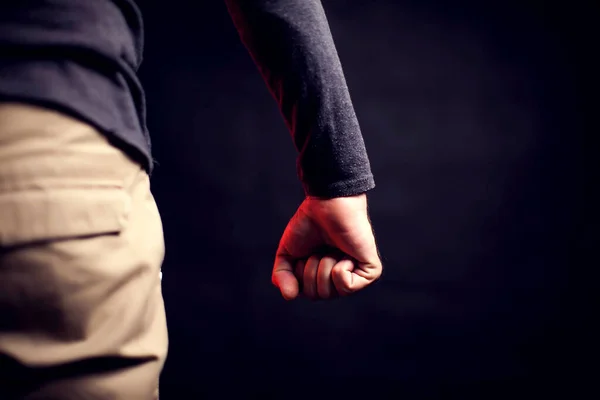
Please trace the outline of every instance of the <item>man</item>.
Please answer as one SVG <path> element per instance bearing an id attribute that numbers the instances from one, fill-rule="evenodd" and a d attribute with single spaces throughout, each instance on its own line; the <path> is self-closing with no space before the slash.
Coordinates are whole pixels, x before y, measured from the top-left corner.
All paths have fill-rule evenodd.
<path id="1" fill-rule="evenodd" d="M 0 4 L 0 399 L 152 399 L 167 352 L 167 333 L 159 274 L 164 248 L 160 217 L 150 191 L 149 176 L 153 165 L 145 120 L 144 94 L 135 72 L 141 63 L 143 42 L 141 14 L 132 0 L 13 0 Z M 288 301 L 303 293 L 308 299 L 327 299 L 356 292 L 379 278 L 382 268 L 368 216 L 365 192 L 375 187 L 370 166 L 341 67 L 322 6 L 318 0 L 229 0 L 225 1 L 242 38 L 279 105 L 299 152 L 298 171 L 307 195 L 286 228 L 276 254 L 272 280 Z"/>

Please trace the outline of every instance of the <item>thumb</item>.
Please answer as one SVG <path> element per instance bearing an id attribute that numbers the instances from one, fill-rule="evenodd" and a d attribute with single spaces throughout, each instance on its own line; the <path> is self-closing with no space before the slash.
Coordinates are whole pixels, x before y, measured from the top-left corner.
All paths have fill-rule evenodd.
<path id="1" fill-rule="evenodd" d="M 285 300 L 293 300 L 299 295 L 299 283 L 293 272 L 293 265 L 291 260 L 283 256 L 277 256 L 275 262 L 272 275 L 272 282 L 280 291 Z"/>

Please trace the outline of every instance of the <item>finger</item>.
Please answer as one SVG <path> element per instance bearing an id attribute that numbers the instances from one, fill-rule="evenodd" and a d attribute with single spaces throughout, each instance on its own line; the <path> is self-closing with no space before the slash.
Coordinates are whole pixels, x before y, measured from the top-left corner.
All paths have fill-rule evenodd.
<path id="1" fill-rule="evenodd" d="M 324 299 L 328 299 L 336 295 L 336 290 L 333 284 L 332 278 L 331 274 L 334 267 L 339 261 L 339 257 L 335 257 L 334 255 L 326 255 L 320 260 L 318 269 L 317 278 L 317 293 L 319 298 Z"/>
<path id="2" fill-rule="evenodd" d="M 334 246 L 353 259 L 358 261 L 358 265 L 373 269 L 381 269 L 381 262 L 376 242 L 374 231 L 367 214 L 366 213 L 354 221 L 353 228 L 345 231 L 338 229 L 329 233 Z"/>
<path id="3" fill-rule="evenodd" d="M 337 291 L 340 296 L 348 295 L 364 288 L 370 284 L 370 283 L 374 281 L 354 271 L 362 271 L 356 267 L 355 263 L 352 259 L 345 258 L 339 262 L 333 267 L 332 274 L 332 280 Z"/>
<path id="4" fill-rule="evenodd" d="M 353 274 L 358 275 L 356 282 L 353 281 L 352 285 L 362 288 L 375 281 L 381 276 L 383 267 L 372 231 L 365 230 L 366 235 L 358 235 L 352 238 L 341 236 L 342 240 L 340 243 L 339 249 L 348 255 L 353 262 Z M 346 274 L 348 280 L 352 276 Z M 348 267 L 348 264 L 344 264 Z"/>
<path id="5" fill-rule="evenodd" d="M 285 257 L 280 256 L 276 257 L 272 275 L 272 283 L 277 287 L 278 287 L 284 299 L 289 300 L 295 299 L 298 295 L 299 291 L 299 284 L 293 272 L 292 261 Z"/>
<path id="6" fill-rule="evenodd" d="M 300 294 L 303 290 L 303 279 L 306 260 L 298 260 L 294 269 L 294 274 L 299 284 L 299 292 Z"/>
<path id="7" fill-rule="evenodd" d="M 311 256 L 305 264 L 303 276 L 303 292 L 306 297 L 310 299 L 316 299 L 318 295 L 317 290 L 317 275 L 319 266 L 320 258 L 317 256 Z"/>
<path id="8" fill-rule="evenodd" d="M 361 278 L 371 283 L 375 281 L 381 277 L 383 268 L 380 258 L 379 260 L 379 256 L 369 263 L 361 263 L 355 264 L 355 268 L 352 272 L 357 275 Z"/>

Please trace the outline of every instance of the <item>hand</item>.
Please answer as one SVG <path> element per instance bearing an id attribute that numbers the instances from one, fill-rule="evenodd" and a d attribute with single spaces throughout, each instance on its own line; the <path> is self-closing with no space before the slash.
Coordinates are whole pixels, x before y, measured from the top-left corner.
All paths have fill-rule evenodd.
<path id="1" fill-rule="evenodd" d="M 381 276 L 382 267 L 367 210 L 367 199 L 366 194 L 356 196 L 328 199 L 306 198 L 288 224 L 281 239 L 276 255 L 272 277 L 272 281 L 280 290 L 283 297 L 287 300 L 295 299 L 301 291 L 308 299 L 327 299 L 350 294 L 362 289 L 375 281 Z"/>

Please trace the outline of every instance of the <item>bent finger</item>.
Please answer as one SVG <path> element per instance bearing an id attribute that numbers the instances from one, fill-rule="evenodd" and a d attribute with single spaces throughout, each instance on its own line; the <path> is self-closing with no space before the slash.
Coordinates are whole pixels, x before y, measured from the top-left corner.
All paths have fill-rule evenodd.
<path id="1" fill-rule="evenodd" d="M 306 297 L 310 299 L 316 299 L 318 295 L 317 290 L 317 277 L 320 259 L 318 256 L 311 256 L 305 264 L 303 274 L 303 292 Z"/>
<path id="2" fill-rule="evenodd" d="M 354 261 L 347 258 L 345 258 L 335 265 L 332 271 L 332 281 L 339 295 L 344 296 L 351 294 L 364 288 L 370 284 L 373 280 L 355 272 L 356 266 Z"/>
<path id="3" fill-rule="evenodd" d="M 320 299 L 326 299 L 336 296 L 336 291 L 332 279 L 332 271 L 334 267 L 338 262 L 339 258 L 332 255 L 325 255 L 320 261 L 317 276 L 317 293 Z"/>
<path id="4" fill-rule="evenodd" d="M 307 260 L 298 260 L 295 265 L 294 272 L 294 274 L 299 284 L 299 294 L 301 294 L 303 290 L 303 282 L 304 272 L 306 261 Z"/>
<path id="5" fill-rule="evenodd" d="M 272 282 L 280 291 L 285 300 L 291 300 L 297 297 L 299 292 L 299 283 L 294 274 L 292 263 L 293 261 L 283 256 L 279 256 L 275 258 L 275 263 L 272 274 Z"/>

